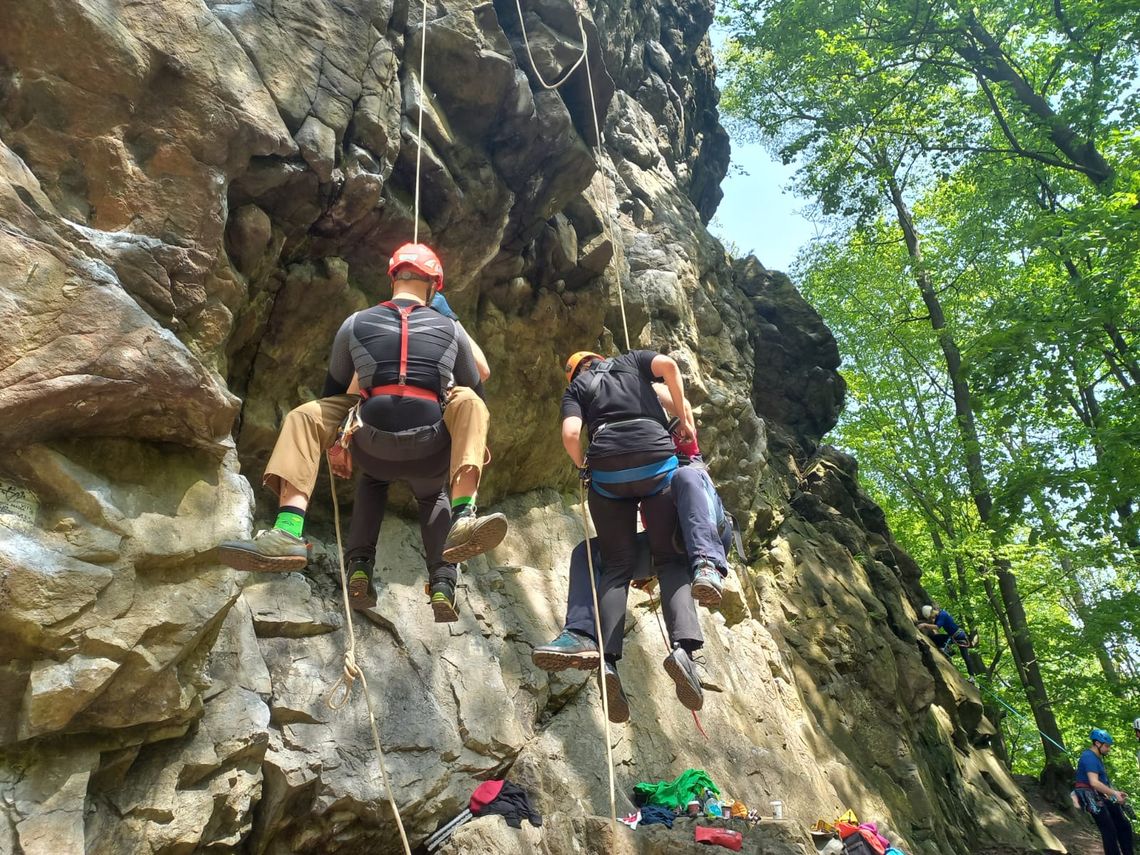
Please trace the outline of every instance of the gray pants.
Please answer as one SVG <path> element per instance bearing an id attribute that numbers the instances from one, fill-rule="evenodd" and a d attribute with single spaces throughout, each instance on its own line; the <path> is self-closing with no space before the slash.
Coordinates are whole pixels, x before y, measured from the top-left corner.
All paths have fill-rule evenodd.
<path id="1" fill-rule="evenodd" d="M 454 582 L 457 578 L 456 566 L 443 561 L 442 553 L 452 522 L 448 488 L 450 453 L 449 445 L 424 458 L 412 460 L 383 460 L 371 454 L 365 425 L 353 438 L 352 453 L 354 464 L 361 469 L 345 551 L 346 562 L 358 557 L 374 562 L 377 542 L 386 508 L 389 484 L 397 479 L 407 483 L 418 503 L 420 525 L 430 582 L 446 579 Z"/>

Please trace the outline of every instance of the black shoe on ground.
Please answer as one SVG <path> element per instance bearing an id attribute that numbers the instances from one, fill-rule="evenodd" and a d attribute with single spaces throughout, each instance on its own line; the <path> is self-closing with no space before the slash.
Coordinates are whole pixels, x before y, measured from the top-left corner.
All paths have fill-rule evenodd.
<path id="1" fill-rule="evenodd" d="M 675 684 L 677 697 L 686 708 L 692 710 L 700 710 L 703 705 L 703 692 L 697 672 L 697 666 L 687 651 L 679 647 L 673 650 L 665 659 L 663 664 L 666 671 Z"/>
<path id="2" fill-rule="evenodd" d="M 431 584 L 429 589 L 430 603 L 434 613 L 434 619 L 436 623 L 456 622 L 459 618 L 455 600 L 456 583 L 449 580 L 440 580 Z"/>
<path id="3" fill-rule="evenodd" d="M 348 597 L 350 607 L 354 610 L 365 610 L 375 607 L 377 603 L 376 591 L 373 585 L 371 576 L 373 565 L 371 561 L 359 559 L 350 560 L 347 570 L 348 574 Z"/>
<path id="4" fill-rule="evenodd" d="M 620 678 L 614 665 L 608 662 L 604 665 L 604 677 L 606 685 L 609 719 L 612 723 L 626 723 L 630 717 L 630 711 L 628 701 L 621 684 Z"/>
<path id="5" fill-rule="evenodd" d="M 571 668 L 582 670 L 592 670 L 598 667 L 600 656 L 597 646 L 593 639 L 569 630 L 564 629 L 560 635 L 549 643 L 536 647 L 532 653 L 532 661 L 538 667 L 548 672 L 556 672 Z"/>

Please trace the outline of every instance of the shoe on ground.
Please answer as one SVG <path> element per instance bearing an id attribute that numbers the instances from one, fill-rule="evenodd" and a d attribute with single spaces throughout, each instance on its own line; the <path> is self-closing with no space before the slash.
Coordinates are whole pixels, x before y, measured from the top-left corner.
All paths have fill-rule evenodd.
<path id="1" fill-rule="evenodd" d="M 429 588 L 430 602 L 434 615 L 435 623 L 445 623 L 456 622 L 459 618 L 455 600 L 456 584 L 449 580 L 441 580 L 431 584 Z"/>
<path id="2" fill-rule="evenodd" d="M 375 607 L 377 603 L 377 597 L 371 574 L 373 562 L 353 560 L 349 565 L 348 597 L 350 607 L 354 610 L 360 611 Z"/>
<path id="3" fill-rule="evenodd" d="M 713 564 L 706 562 L 700 562 L 694 572 L 694 578 L 691 588 L 693 598 L 697 600 L 699 604 L 707 608 L 715 608 L 720 606 L 723 595 L 723 579 L 718 569 Z"/>
<path id="4" fill-rule="evenodd" d="M 581 670 L 592 670 L 597 668 L 600 660 L 600 654 L 596 643 L 590 638 L 564 629 L 560 635 L 549 643 L 536 647 L 532 653 L 532 662 L 539 668 L 548 672 L 558 672 L 570 668 Z"/>
<path id="5" fill-rule="evenodd" d="M 703 692 L 697 672 L 697 665 L 685 649 L 677 647 L 665 659 L 663 665 L 668 675 L 675 683 L 677 696 L 683 706 L 690 710 L 700 710 L 703 705 Z"/>
<path id="6" fill-rule="evenodd" d="M 505 536 L 508 527 L 506 517 L 501 513 L 490 514 L 479 518 L 472 511 L 461 515 L 454 519 L 443 548 L 443 559 L 449 563 L 458 563 L 469 560 L 499 545 Z"/>
<path id="7" fill-rule="evenodd" d="M 309 546 L 304 540 L 280 529 L 260 530 L 252 540 L 226 541 L 220 544 L 217 551 L 219 561 L 237 570 L 259 572 L 289 572 L 303 569 L 309 561 Z"/>
<path id="8" fill-rule="evenodd" d="M 607 662 L 604 668 L 604 676 L 607 694 L 609 721 L 613 723 L 626 723 L 630 717 L 630 711 L 628 701 L 621 684 L 620 678 L 614 665 Z"/>

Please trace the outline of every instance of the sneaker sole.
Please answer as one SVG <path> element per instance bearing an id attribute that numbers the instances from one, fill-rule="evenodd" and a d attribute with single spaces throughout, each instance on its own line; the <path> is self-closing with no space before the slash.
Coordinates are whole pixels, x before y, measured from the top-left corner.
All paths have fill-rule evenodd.
<path id="1" fill-rule="evenodd" d="M 278 556 L 267 556 L 255 551 L 233 547 L 219 546 L 217 552 L 219 562 L 227 565 L 236 570 L 255 572 L 288 572 L 300 570 L 308 565 L 308 555 Z"/>
<path id="2" fill-rule="evenodd" d="M 623 723 L 628 722 L 630 715 L 628 702 L 624 697 L 620 681 L 616 675 L 606 674 L 605 677 L 609 716 L 610 723 Z"/>
<path id="3" fill-rule="evenodd" d="M 457 622 L 459 618 L 457 610 L 453 604 L 441 598 L 437 600 L 433 597 L 431 604 L 434 614 L 434 621 L 437 623 L 444 623 Z"/>
<path id="4" fill-rule="evenodd" d="M 716 608 L 721 604 L 723 597 L 723 593 L 710 584 L 698 582 L 693 584 L 691 591 L 693 598 L 702 606 L 709 608 Z"/>
<path id="5" fill-rule="evenodd" d="M 354 610 L 364 610 L 375 607 L 377 603 L 377 599 L 375 595 L 369 595 L 369 583 L 364 580 L 354 580 L 349 582 L 349 605 Z"/>
<path id="6" fill-rule="evenodd" d="M 682 705 L 691 710 L 696 711 L 701 709 L 703 705 L 703 692 L 698 689 L 694 689 L 683 667 L 671 656 L 665 660 L 664 667 L 668 675 L 675 683 L 677 696 Z"/>
<path id="7" fill-rule="evenodd" d="M 546 651 L 534 651 L 532 655 L 532 661 L 535 666 L 545 671 L 553 673 L 573 668 L 579 670 L 587 671 L 597 669 L 600 659 L 599 653 L 595 652 L 576 654 L 568 654 Z"/>
<path id="8" fill-rule="evenodd" d="M 443 559 L 450 563 L 458 563 L 469 560 L 499 545 L 507 533 L 508 525 L 505 518 L 495 517 L 482 520 L 475 529 L 471 537 L 465 542 L 449 548 L 445 548 L 442 555 Z"/>

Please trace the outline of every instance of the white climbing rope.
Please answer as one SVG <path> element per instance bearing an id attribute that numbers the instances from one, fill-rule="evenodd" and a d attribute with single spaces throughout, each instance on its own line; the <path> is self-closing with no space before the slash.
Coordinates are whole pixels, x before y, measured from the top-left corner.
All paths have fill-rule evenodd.
<path id="1" fill-rule="evenodd" d="M 582 52 L 570 68 L 554 83 L 548 82 L 539 70 L 532 53 L 520 0 L 515 0 L 526 53 L 535 77 L 541 86 L 548 90 L 558 89 L 567 82 L 577 68 L 584 63 L 587 76 L 587 86 L 589 91 L 596 146 L 596 161 L 602 178 L 605 212 L 605 229 L 613 249 L 614 255 L 619 301 L 626 351 L 631 350 L 631 344 L 625 307 L 622 279 L 622 253 L 620 243 L 616 240 L 613 224 L 613 212 L 617 203 L 611 196 L 611 188 L 607 182 L 603 166 L 603 159 L 608 157 L 604 145 L 604 139 L 601 131 L 588 54 L 588 38 L 584 24 L 585 0 L 574 0 L 573 3 L 582 43 Z M 616 171 L 613 162 L 609 157 L 611 167 Z"/>
<path id="2" fill-rule="evenodd" d="M 343 673 L 333 685 L 326 699 L 326 705 L 334 711 L 343 708 L 347 702 L 356 678 L 361 681 L 370 722 L 371 732 L 387 796 L 397 824 L 405 855 L 411 855 L 411 850 L 387 771 L 371 696 L 364 672 L 356 660 L 356 640 L 348 596 L 348 581 L 345 568 L 340 521 L 339 504 L 336 491 L 335 477 L 326 455 L 330 480 L 330 488 L 333 502 L 334 518 L 346 627 L 348 636 L 348 645 L 345 652 Z"/>
<path id="3" fill-rule="evenodd" d="M 609 779 L 609 795 L 611 830 L 616 833 L 616 809 L 615 778 L 609 715 L 609 702 L 605 676 L 605 640 L 602 633 L 598 595 L 591 547 L 585 483 L 579 480 L 580 500 L 584 535 L 594 613 L 595 629 L 600 661 L 598 670 L 602 700 L 604 733 Z"/>
<path id="4" fill-rule="evenodd" d="M 417 144 L 414 193 L 413 232 L 413 243 L 419 243 L 418 238 L 420 199 L 423 117 L 425 108 L 426 96 L 425 65 L 426 65 L 427 15 L 428 6 L 427 0 L 423 0 L 421 16 L 421 51 L 419 77 L 420 100 L 418 112 Z"/>

